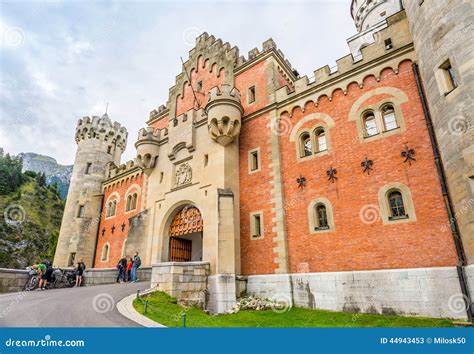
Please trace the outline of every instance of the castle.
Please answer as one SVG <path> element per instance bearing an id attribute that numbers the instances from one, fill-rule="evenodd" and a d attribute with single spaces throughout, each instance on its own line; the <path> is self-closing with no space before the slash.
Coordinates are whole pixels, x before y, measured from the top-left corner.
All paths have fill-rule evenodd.
<path id="1" fill-rule="evenodd" d="M 184 301 L 193 301 L 217 314 L 230 309 L 242 291 L 258 296 L 283 298 L 295 305 L 328 309 L 471 319 L 470 303 L 474 285 L 474 151 L 472 121 L 473 63 L 471 55 L 474 42 L 468 30 L 472 1 L 352 0 L 351 11 L 358 33 L 347 40 L 351 53 L 337 61 L 337 67 L 316 69 L 312 78 L 301 77 L 271 39 L 249 52 L 247 58 L 239 55 L 239 49 L 203 32 L 169 91 L 169 101 L 153 110 L 135 142 L 136 159 L 123 164 L 119 163 L 129 135 L 124 127 L 105 116 L 80 118 L 76 130 L 77 153 L 54 264 L 69 267 L 82 257 L 89 268 L 114 268 L 121 257 L 139 251 L 143 265 L 151 267 L 151 283 Z"/>

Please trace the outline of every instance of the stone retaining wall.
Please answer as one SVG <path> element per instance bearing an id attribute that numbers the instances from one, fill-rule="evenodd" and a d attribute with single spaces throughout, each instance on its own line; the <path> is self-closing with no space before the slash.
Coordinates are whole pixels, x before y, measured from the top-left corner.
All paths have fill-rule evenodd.
<path id="1" fill-rule="evenodd" d="M 15 292 L 22 291 L 29 277 L 27 270 L 21 270 L 0 268 L 0 293 Z"/>
<path id="2" fill-rule="evenodd" d="M 118 270 L 115 268 L 93 268 L 91 269 L 86 269 L 84 273 L 83 283 L 87 286 L 94 285 L 108 284 L 115 283 L 117 278 Z M 147 281 L 151 279 L 151 267 L 140 267 L 137 272 L 137 278 L 141 281 Z"/>
<path id="3" fill-rule="evenodd" d="M 444 267 L 440 268 L 426 268 L 386 270 L 318 273 L 304 273 L 273 275 L 256 275 L 248 277 L 247 294 L 262 297 L 275 298 L 297 306 L 340 311 L 417 316 L 441 318 L 467 319 L 466 311 L 462 303 L 462 295 L 455 267 Z M 474 267 L 470 266 L 468 272 L 471 285 L 471 294 L 474 287 Z"/>
<path id="4" fill-rule="evenodd" d="M 151 287 L 156 287 L 158 291 L 162 291 L 167 293 L 171 296 L 176 298 L 181 303 L 188 305 L 195 305 L 203 309 L 207 308 L 206 307 L 207 279 L 210 272 L 210 262 L 166 262 L 153 265 L 152 268 Z"/>

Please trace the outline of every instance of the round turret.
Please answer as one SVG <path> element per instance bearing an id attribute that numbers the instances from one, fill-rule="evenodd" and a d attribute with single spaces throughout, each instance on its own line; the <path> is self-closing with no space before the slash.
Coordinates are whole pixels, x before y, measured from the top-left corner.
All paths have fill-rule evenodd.
<path id="1" fill-rule="evenodd" d="M 205 107 L 205 111 L 208 117 L 208 127 L 211 138 L 223 146 L 230 144 L 240 133 L 241 120 L 243 109 L 240 100 L 240 92 L 234 87 L 230 85 L 224 84 L 219 87 L 215 87 L 210 90 L 208 102 Z"/>
<path id="2" fill-rule="evenodd" d="M 374 26 L 395 13 L 399 12 L 402 8 L 400 0 L 352 0 L 351 7 L 351 15 L 354 20 L 356 27 L 359 32 L 364 31 Z"/>
<path id="3" fill-rule="evenodd" d="M 145 173 L 149 175 L 155 166 L 159 155 L 159 139 L 160 135 L 158 130 L 155 132 L 153 127 L 149 127 L 140 129 L 137 141 L 135 145 L 137 152 L 137 156 L 134 162 L 143 169 Z"/>

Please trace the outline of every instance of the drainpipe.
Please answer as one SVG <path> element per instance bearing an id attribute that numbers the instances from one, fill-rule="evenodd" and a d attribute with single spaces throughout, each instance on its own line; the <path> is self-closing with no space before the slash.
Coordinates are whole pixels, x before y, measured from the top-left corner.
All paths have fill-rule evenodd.
<path id="1" fill-rule="evenodd" d="M 457 255 L 458 259 L 457 270 L 458 277 L 466 308 L 467 315 L 469 323 L 473 321 L 471 305 L 471 301 L 468 284 L 467 282 L 464 268 L 467 263 L 462 241 L 460 237 L 458 224 L 453 210 L 454 210 L 451 198 L 449 192 L 446 180 L 446 176 L 444 171 L 437 141 L 435 134 L 429 109 L 423 85 L 417 64 L 413 62 L 413 70 L 418 91 L 421 102 L 424 115 L 427 126 L 435 161 L 446 209 L 448 213 L 452 235 L 454 240 Z"/>
<path id="2" fill-rule="evenodd" d="M 96 220 L 97 220 L 97 230 L 95 244 L 93 252 L 92 267 L 90 268 L 94 268 L 97 249 L 98 240 L 100 231 L 100 223 L 102 219 L 103 203 L 104 198 L 104 194 L 100 195 L 101 200 L 100 201 L 100 206 L 99 215 Z"/>

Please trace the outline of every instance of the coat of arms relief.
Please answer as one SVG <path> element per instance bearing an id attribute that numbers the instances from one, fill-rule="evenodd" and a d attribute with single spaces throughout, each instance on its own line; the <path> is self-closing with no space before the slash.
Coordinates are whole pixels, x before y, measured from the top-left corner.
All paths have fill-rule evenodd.
<path id="1" fill-rule="evenodd" d="M 175 187 L 176 187 L 191 183 L 192 177 L 192 168 L 187 162 L 180 165 L 176 168 L 175 179 Z"/>

